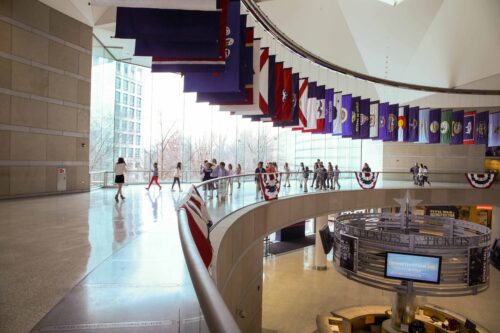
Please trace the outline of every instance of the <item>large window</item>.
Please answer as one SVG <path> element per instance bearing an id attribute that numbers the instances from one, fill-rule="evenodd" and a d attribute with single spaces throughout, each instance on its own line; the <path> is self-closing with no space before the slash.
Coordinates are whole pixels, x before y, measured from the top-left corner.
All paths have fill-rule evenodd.
<path id="1" fill-rule="evenodd" d="M 204 160 L 214 159 L 235 165 L 240 164 L 244 172 L 252 172 L 259 161 L 277 161 L 280 171 L 287 162 L 292 170 L 297 171 L 301 162 L 311 167 L 317 158 L 338 165 L 341 170 L 359 170 L 363 162 L 369 162 L 373 169 L 380 169 L 377 164 L 381 164 L 381 144 L 367 140 L 352 140 L 326 135 L 315 135 L 285 128 L 272 127 L 272 123 L 253 122 L 240 116 L 233 116 L 205 103 L 196 103 L 196 94 L 183 94 L 183 78 L 175 73 L 151 74 L 150 69 L 113 61 L 102 50 L 94 51 L 92 69 L 91 147 L 90 152 L 91 170 L 111 170 L 118 157 L 126 157 L 130 169 L 149 170 L 154 162 L 158 162 L 160 170 L 172 170 L 178 162 L 183 162 L 186 180 L 199 180 L 199 168 Z"/>

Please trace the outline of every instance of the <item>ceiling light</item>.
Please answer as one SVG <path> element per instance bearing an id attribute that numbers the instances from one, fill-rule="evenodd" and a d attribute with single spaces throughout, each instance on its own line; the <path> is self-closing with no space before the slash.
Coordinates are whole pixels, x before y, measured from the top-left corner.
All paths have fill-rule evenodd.
<path id="1" fill-rule="evenodd" d="M 378 0 L 386 4 L 390 5 L 395 6 L 403 2 L 405 0 Z"/>

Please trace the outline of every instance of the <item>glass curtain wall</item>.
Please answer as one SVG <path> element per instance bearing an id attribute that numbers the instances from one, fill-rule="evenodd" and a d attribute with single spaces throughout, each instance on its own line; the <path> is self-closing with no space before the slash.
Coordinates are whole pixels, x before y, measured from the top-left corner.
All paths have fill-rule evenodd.
<path id="1" fill-rule="evenodd" d="M 113 60 L 99 44 L 95 42 L 92 67 L 92 94 L 90 171 L 111 171 L 118 157 L 124 157 L 128 165 L 130 182 L 145 182 L 149 178 L 153 163 L 158 162 L 162 180 L 170 180 L 177 163 L 181 162 L 183 166 L 183 181 L 196 182 L 200 180 L 200 168 L 204 160 L 216 159 L 235 166 L 240 163 L 243 172 L 252 173 L 259 161 L 267 162 L 274 161 L 278 163 L 279 170 L 283 170 L 283 163 L 288 162 L 291 170 L 297 171 L 301 162 L 311 168 L 317 159 L 337 165 L 342 171 L 359 170 L 363 162 L 369 162 L 373 170 L 382 170 L 382 143 L 369 140 L 353 140 L 321 134 L 303 133 L 286 128 L 273 127 L 272 123 L 253 122 L 249 119 L 223 112 L 205 103 L 196 103 L 196 93 L 183 94 L 183 78 L 177 74 L 151 74 L 150 69 Z"/>

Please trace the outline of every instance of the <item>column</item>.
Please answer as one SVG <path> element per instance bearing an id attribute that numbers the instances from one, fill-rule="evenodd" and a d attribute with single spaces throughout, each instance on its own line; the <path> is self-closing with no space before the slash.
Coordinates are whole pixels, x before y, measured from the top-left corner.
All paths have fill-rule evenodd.
<path id="1" fill-rule="evenodd" d="M 315 259 L 313 269 L 320 270 L 327 270 L 327 262 L 326 255 L 324 252 L 319 231 L 324 225 L 328 224 L 328 216 L 326 215 L 324 216 L 320 216 L 315 218 L 315 232 L 316 236 L 315 255 Z"/>
<path id="2" fill-rule="evenodd" d="M 495 239 L 500 238 L 500 205 L 494 205 L 493 208 L 492 212 L 491 231 L 491 243 L 493 243 Z"/>

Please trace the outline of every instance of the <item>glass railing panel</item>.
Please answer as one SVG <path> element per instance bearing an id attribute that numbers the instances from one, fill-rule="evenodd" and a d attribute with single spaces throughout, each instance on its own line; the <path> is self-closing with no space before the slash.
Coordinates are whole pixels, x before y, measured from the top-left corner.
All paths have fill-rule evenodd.
<path id="1" fill-rule="evenodd" d="M 246 174 L 240 176 L 226 177 L 196 184 L 211 214 L 215 226 L 217 222 L 226 216 L 248 205 L 264 201 L 257 187 L 254 174 Z M 415 183 L 411 172 L 379 172 L 374 189 L 406 189 L 439 188 L 466 189 L 471 187 L 464 173 L 429 173 L 426 180 L 416 176 Z M 326 180 L 324 185 L 310 174 L 307 181 L 307 192 L 304 186 L 304 178 L 302 173 L 291 172 L 287 183 L 285 174 L 281 175 L 281 186 L 279 198 L 296 195 L 351 190 L 362 190 L 355 171 L 346 171 L 339 174 L 338 183 Z"/>

